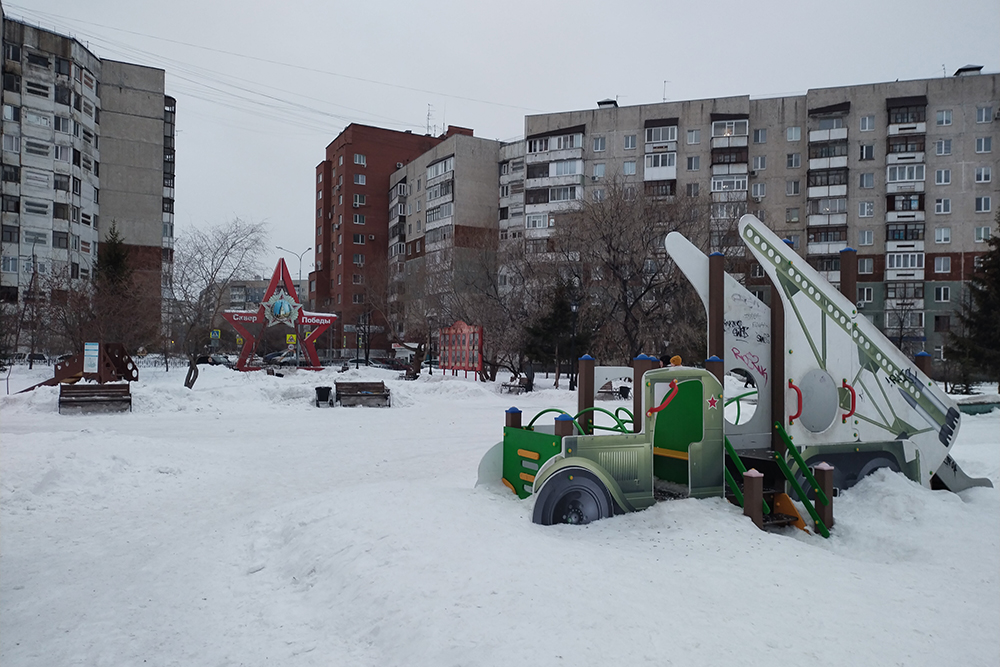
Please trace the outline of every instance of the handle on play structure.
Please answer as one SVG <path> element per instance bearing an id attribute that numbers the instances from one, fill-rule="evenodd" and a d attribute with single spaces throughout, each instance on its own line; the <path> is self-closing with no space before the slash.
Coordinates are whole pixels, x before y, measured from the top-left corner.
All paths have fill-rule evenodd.
<path id="1" fill-rule="evenodd" d="M 849 418 L 855 414 L 856 406 L 856 393 L 853 387 L 847 383 L 845 378 L 842 382 L 842 386 L 849 391 L 851 398 L 850 409 L 842 418 L 842 423 L 846 423 L 848 418 Z"/>
<path id="2" fill-rule="evenodd" d="M 676 380 L 671 380 L 669 385 L 672 390 L 670 394 L 666 398 L 662 404 L 654 408 L 649 409 L 646 414 L 647 417 L 651 417 L 654 414 L 666 408 L 676 395 L 678 392 L 678 388 Z"/>
<path id="3" fill-rule="evenodd" d="M 794 415 L 789 416 L 789 425 L 793 425 L 795 419 L 797 419 L 801 416 L 803 403 L 801 390 L 789 378 L 788 383 L 788 387 L 794 390 L 797 396 L 797 403 L 798 405 L 797 410 Z"/>

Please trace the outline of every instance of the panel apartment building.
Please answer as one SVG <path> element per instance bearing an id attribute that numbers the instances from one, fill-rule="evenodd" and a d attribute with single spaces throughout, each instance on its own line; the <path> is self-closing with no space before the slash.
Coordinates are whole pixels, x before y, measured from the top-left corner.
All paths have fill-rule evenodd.
<path id="1" fill-rule="evenodd" d="M 499 177 L 500 241 L 523 238 L 530 251 L 547 252 L 549 239 L 561 224 L 572 224 L 569 214 L 584 198 L 601 200 L 613 178 L 642 197 L 700 197 L 709 199 L 711 250 L 740 253 L 731 223 L 746 212 L 755 213 L 836 285 L 839 281 L 840 250 L 855 247 L 859 264 L 858 302 L 863 314 L 891 334 L 896 329 L 911 349 L 923 348 L 941 358 L 947 332 L 955 323 L 963 287 L 995 228 L 998 181 L 991 176 L 998 167 L 997 127 L 1000 123 L 1000 77 L 969 66 L 951 77 L 809 90 L 805 95 L 758 99 L 743 96 L 621 107 L 611 100 L 600 102 L 597 109 L 526 116 L 524 142 L 502 147 Z M 750 287 L 758 272 L 751 266 Z M 765 297 L 763 285 L 753 289 Z"/>
<path id="2" fill-rule="evenodd" d="M 174 99 L 164 94 L 164 70 L 101 59 L 75 39 L 3 17 L 2 228 L 0 299 L 13 304 L 23 300 L 33 277 L 84 281 L 92 278 L 100 247 L 114 221 L 131 252 L 136 272 L 156 286 L 169 279 L 172 264 L 174 181 Z"/>
<path id="3" fill-rule="evenodd" d="M 391 325 L 398 337 L 405 339 L 407 334 L 407 309 L 434 328 L 452 324 L 449 313 L 453 296 L 464 293 L 482 277 L 478 273 L 496 244 L 498 205 L 496 182 L 501 143 L 497 141 L 474 137 L 471 129 L 449 127 L 444 141 L 393 174 L 390 180 L 389 276 L 388 293 Z"/>

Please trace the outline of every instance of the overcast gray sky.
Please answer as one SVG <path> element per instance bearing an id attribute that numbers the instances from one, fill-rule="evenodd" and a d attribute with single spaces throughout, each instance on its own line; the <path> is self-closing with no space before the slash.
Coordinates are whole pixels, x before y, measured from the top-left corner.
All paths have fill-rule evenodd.
<path id="1" fill-rule="evenodd" d="M 350 121 L 423 132 L 429 123 L 438 133 L 446 123 L 474 128 L 477 136 L 507 140 L 522 136 L 524 114 L 592 108 L 597 100 L 617 96 L 621 105 L 747 94 L 758 97 L 802 93 L 811 88 L 951 75 L 958 67 L 973 62 L 992 72 L 1000 71 L 1000 3 L 995 0 L 909 0 L 903 3 L 866 0 L 741 2 L 734 0 L 692 3 L 634 0 L 557 2 L 510 0 L 504 3 L 336 1 L 175 0 L 171 2 L 96 0 L 19 0 L 3 3 L 7 14 L 77 38 L 100 56 L 165 68 L 168 93 L 177 98 L 176 232 L 238 216 L 269 223 L 272 243 L 299 252 L 313 245 L 314 169 L 328 144 Z M 310 251 L 303 262 L 303 275 L 312 267 Z M 299 260 L 285 255 L 294 276 Z"/>

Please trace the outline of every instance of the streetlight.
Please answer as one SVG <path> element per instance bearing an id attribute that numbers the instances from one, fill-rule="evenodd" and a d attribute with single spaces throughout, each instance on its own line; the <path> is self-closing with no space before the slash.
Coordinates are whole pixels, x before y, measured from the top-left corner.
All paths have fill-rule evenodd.
<path id="1" fill-rule="evenodd" d="M 577 315 L 579 308 L 579 304 L 575 301 L 571 303 L 572 319 L 571 361 L 569 388 L 570 391 L 575 391 L 577 382 L 576 365 L 577 321 Z"/>
<path id="2" fill-rule="evenodd" d="M 306 250 L 299 254 L 293 252 L 280 246 L 276 246 L 277 249 L 287 252 L 298 257 L 299 261 L 298 280 L 297 291 L 301 291 L 302 287 L 301 269 L 303 256 L 310 251 L 312 247 L 307 248 Z M 297 368 L 299 365 L 299 333 L 298 326 L 296 323 L 295 328 L 296 335 L 295 356 L 295 362 Z M 301 295 L 297 295 L 301 302 Z"/>

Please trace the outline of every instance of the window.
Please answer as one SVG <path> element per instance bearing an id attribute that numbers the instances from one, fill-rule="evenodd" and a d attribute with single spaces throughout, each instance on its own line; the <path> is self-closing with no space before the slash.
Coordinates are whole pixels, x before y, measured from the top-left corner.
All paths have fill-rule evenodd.
<path id="1" fill-rule="evenodd" d="M 624 149 L 634 149 L 636 146 L 636 134 L 624 135 Z"/>
<path id="2" fill-rule="evenodd" d="M 859 187 L 862 189 L 871 189 L 875 187 L 874 182 L 874 173 L 861 173 L 859 176 Z"/>
<path id="3" fill-rule="evenodd" d="M 354 174 L 353 180 L 355 185 L 366 185 L 366 175 L 362 174 Z"/>
<path id="4" fill-rule="evenodd" d="M 976 153 L 990 153 L 992 149 L 992 137 L 980 137 L 976 139 Z"/>
<path id="5" fill-rule="evenodd" d="M 786 155 L 786 168 L 799 168 L 801 165 L 801 153 L 792 153 Z"/>
<path id="6" fill-rule="evenodd" d="M 676 153 L 671 152 L 669 153 L 661 153 L 647 154 L 645 157 L 645 168 L 673 167 L 676 163 Z"/>
<path id="7" fill-rule="evenodd" d="M 687 144 L 690 145 L 700 144 L 700 129 L 693 129 L 687 131 Z"/>
<path id="8" fill-rule="evenodd" d="M 364 254 L 357 253 L 353 255 L 353 264 L 356 266 L 364 266 L 365 262 L 365 258 Z"/>
<path id="9" fill-rule="evenodd" d="M 4 164 L 2 168 L 2 180 L 6 182 L 20 183 L 20 167 L 12 165 L 8 165 Z"/>
<path id="10" fill-rule="evenodd" d="M 951 273 L 951 257 L 947 256 L 934 257 L 934 273 Z"/>
<path id="11" fill-rule="evenodd" d="M 924 181 L 925 166 L 921 164 L 915 164 L 913 165 L 897 165 L 889 166 L 887 172 L 887 181 L 890 183 L 908 181 Z"/>
<path id="12" fill-rule="evenodd" d="M 356 293 L 352 295 L 352 302 L 356 304 L 359 304 L 364 303 L 364 294 Z"/>
<path id="13" fill-rule="evenodd" d="M 354 206 L 358 206 L 365 205 L 366 201 L 366 195 L 362 194 L 353 194 L 353 202 Z"/>
<path id="14" fill-rule="evenodd" d="M 645 143 L 673 142 L 677 140 L 677 126 L 662 126 L 660 127 L 651 127 L 645 129 Z"/>
<path id="15" fill-rule="evenodd" d="M 793 207 L 791 208 L 786 208 L 786 223 L 798 223 L 800 220 L 800 209 L 797 207 Z"/>
<path id="16" fill-rule="evenodd" d="M 873 245 L 874 241 L 874 234 L 873 230 L 859 230 L 858 234 L 858 238 L 859 246 L 869 246 Z"/>
<path id="17" fill-rule="evenodd" d="M 950 198 L 939 198 L 935 200 L 935 214 L 951 214 L 951 202 Z"/>
<path id="18" fill-rule="evenodd" d="M 861 303 L 869 303 L 873 301 L 873 287 L 858 287 L 857 292 L 857 301 Z"/>
<path id="19" fill-rule="evenodd" d="M 975 242 L 984 242 L 988 241 L 991 235 L 991 231 L 989 226 L 977 226 L 975 229 Z"/>
<path id="20" fill-rule="evenodd" d="M 808 263 L 818 271 L 824 272 L 827 271 L 840 271 L 840 260 L 839 256 L 816 256 L 809 258 Z"/>
<path id="21" fill-rule="evenodd" d="M 688 183 L 686 186 L 686 192 L 687 196 L 694 197 L 698 196 L 700 188 L 698 183 Z"/>
<path id="22" fill-rule="evenodd" d="M 594 152 L 602 152 L 606 150 L 606 137 L 602 135 L 603 136 L 595 136 L 593 139 L 593 148 Z"/>
<path id="23" fill-rule="evenodd" d="M 786 196 L 794 196 L 800 194 L 800 180 L 790 180 L 786 182 Z"/>
<path id="24" fill-rule="evenodd" d="M 860 131 L 864 132 L 869 131 L 875 131 L 875 115 L 868 115 L 860 117 Z"/>
<path id="25" fill-rule="evenodd" d="M 935 243 L 940 244 L 947 244 L 951 242 L 951 232 L 950 227 L 940 227 L 935 229 Z"/>
<path id="26" fill-rule="evenodd" d="M 987 196 L 982 197 L 975 197 L 975 212 L 980 213 L 987 212 L 991 212 L 991 197 Z"/>
<path id="27" fill-rule="evenodd" d="M 952 109 L 945 109 L 937 111 L 936 116 L 936 126 L 950 126 L 952 123 Z"/>
<path id="28" fill-rule="evenodd" d="M 362 154 L 354 154 L 354 164 L 366 166 L 366 156 Z"/>
<path id="29" fill-rule="evenodd" d="M 988 123 L 992 122 L 993 118 L 993 106 L 987 106 L 985 107 L 977 107 L 977 123 Z"/>
<path id="30" fill-rule="evenodd" d="M 946 286 L 940 286 L 934 288 L 934 301 L 939 303 L 950 302 L 950 287 Z"/>
<path id="31" fill-rule="evenodd" d="M 950 331 L 950 316 L 944 315 L 934 315 L 934 332 L 946 332 Z"/>
<path id="32" fill-rule="evenodd" d="M 69 249 L 69 236 L 68 232 L 53 231 L 53 243 L 52 247 L 58 249 Z"/>
<path id="33" fill-rule="evenodd" d="M 72 180 L 72 192 L 76 195 L 80 195 L 82 190 L 82 181 L 75 177 Z"/>
<path id="34" fill-rule="evenodd" d="M 20 107 L 4 104 L 3 107 L 3 119 L 16 122 L 20 121 Z"/>
<path id="35" fill-rule="evenodd" d="M 873 270 L 874 262 L 873 258 L 867 257 L 869 258 L 858 258 L 858 274 L 873 274 Z"/>
<path id="36" fill-rule="evenodd" d="M 7 273 L 18 273 L 18 257 L 14 256 L 5 256 L 2 257 L 2 264 L 0 264 L 0 271 Z"/>
<path id="37" fill-rule="evenodd" d="M 3 243 L 18 243 L 20 235 L 19 227 L 8 225 L 2 225 L 2 237 L 0 237 Z"/>
<path id="38" fill-rule="evenodd" d="M 808 243 L 826 243 L 843 242 L 847 240 L 847 227 L 822 227 L 808 230 Z"/>
<path id="39" fill-rule="evenodd" d="M 801 140 L 801 127 L 794 126 L 796 127 L 790 127 L 786 129 L 786 141 L 793 142 Z"/>
<path id="40" fill-rule="evenodd" d="M 754 183 L 751 187 L 751 193 L 754 198 L 763 198 L 766 193 L 766 187 L 764 183 Z"/>
<path id="41" fill-rule="evenodd" d="M 352 274 L 352 280 L 353 284 L 359 285 L 364 284 L 364 274 Z"/>
<path id="42" fill-rule="evenodd" d="M 736 174 L 734 175 L 721 175 L 712 177 L 711 188 L 711 192 L 738 191 L 747 191 L 747 174 Z"/>
<path id="43" fill-rule="evenodd" d="M 991 167 L 977 167 L 975 173 L 975 181 L 978 183 L 987 183 L 991 181 Z"/>
<path id="44" fill-rule="evenodd" d="M 866 160 L 874 160 L 874 144 L 864 144 L 860 146 L 860 154 L 859 159 L 863 161 Z"/>
<path id="45" fill-rule="evenodd" d="M 19 45 L 13 44 L 4 44 L 4 55 L 5 59 L 19 62 L 21 59 L 21 49 Z"/>
<path id="46" fill-rule="evenodd" d="M 527 152 L 530 153 L 535 153 L 548 151 L 548 146 L 549 142 L 548 138 L 544 138 L 540 139 L 533 139 L 528 141 Z"/>
<path id="47" fill-rule="evenodd" d="M 712 125 L 712 137 L 743 136 L 747 136 L 748 132 L 748 120 L 727 120 L 725 121 L 715 121 Z"/>
<path id="48" fill-rule="evenodd" d="M 874 201 L 860 201 L 859 204 L 859 217 L 874 217 Z"/>
<path id="49" fill-rule="evenodd" d="M 700 168 L 700 156 L 688 156 L 687 159 L 687 171 L 698 171 Z"/>
<path id="50" fill-rule="evenodd" d="M 442 175 L 448 172 L 453 171 L 454 167 L 454 157 L 450 157 L 439 161 L 428 166 L 426 177 L 428 182 L 432 179 Z"/>
<path id="51" fill-rule="evenodd" d="M 623 165 L 623 174 L 627 176 L 636 174 L 636 161 L 625 161 Z"/>
<path id="52" fill-rule="evenodd" d="M 3 150 L 6 151 L 18 153 L 20 152 L 20 137 L 7 134 L 3 134 Z"/>
<path id="53" fill-rule="evenodd" d="M 70 179 L 69 175 L 57 174 L 53 174 L 53 185 L 55 190 L 64 191 L 68 192 L 70 189 Z"/>
<path id="54" fill-rule="evenodd" d="M 556 176 L 576 175 L 583 174 L 583 160 L 563 160 L 550 163 L 551 175 Z"/>
<path id="55" fill-rule="evenodd" d="M 766 143 L 767 139 L 767 129 L 755 129 L 753 132 L 753 143 L 758 144 L 762 144 Z"/>
<path id="56" fill-rule="evenodd" d="M 947 185 L 951 183 L 951 169 L 940 169 L 935 171 L 935 185 Z"/>
<path id="57" fill-rule="evenodd" d="M 895 107 L 889 110 L 889 124 L 915 123 L 924 122 L 926 119 L 926 107 L 922 105 L 907 106 Z"/>
<path id="58" fill-rule="evenodd" d="M 99 189 L 95 187 L 94 189 L 93 187 L 93 202 L 95 203 L 99 203 Z"/>
<path id="59" fill-rule="evenodd" d="M 570 186 L 566 187 L 560 187 L 550 188 L 549 193 L 549 202 L 568 201 L 577 199 L 577 186 Z M 632 164 L 634 170 L 634 161 Z"/>
<path id="60" fill-rule="evenodd" d="M 666 197 L 675 195 L 675 181 L 671 180 L 662 180 L 660 181 L 646 181 L 644 184 L 645 195 L 651 197 Z"/>
<path id="61" fill-rule="evenodd" d="M 951 146 L 952 142 L 951 139 L 942 139 L 935 142 L 935 149 L 936 155 L 942 156 L 943 155 L 951 155 Z"/>
<path id="62" fill-rule="evenodd" d="M 753 159 L 753 170 L 760 171 L 766 169 L 766 156 L 754 156 Z"/>
<path id="63" fill-rule="evenodd" d="M 916 241 L 924 239 L 924 227 L 923 223 L 891 223 L 887 225 L 887 233 L 886 238 L 890 241 Z"/>
<path id="64" fill-rule="evenodd" d="M 365 236 L 362 232 L 361 234 L 353 234 L 352 237 L 353 244 L 360 245 L 365 245 Z"/>
<path id="65" fill-rule="evenodd" d="M 560 136 L 554 138 L 555 150 L 562 150 L 578 148 L 582 148 L 582 134 L 577 133 Z"/>
<path id="66" fill-rule="evenodd" d="M 888 269 L 922 269 L 924 265 L 924 257 L 923 253 L 888 253 L 886 257 Z"/>
<path id="67" fill-rule="evenodd" d="M 17 196 L 9 195 L 3 195 L 2 200 L 2 212 L 10 212 L 17 213 L 20 209 L 20 201 Z"/>
<path id="68" fill-rule="evenodd" d="M 598 179 L 605 177 L 605 163 L 597 163 L 593 165 L 593 178 Z"/>

